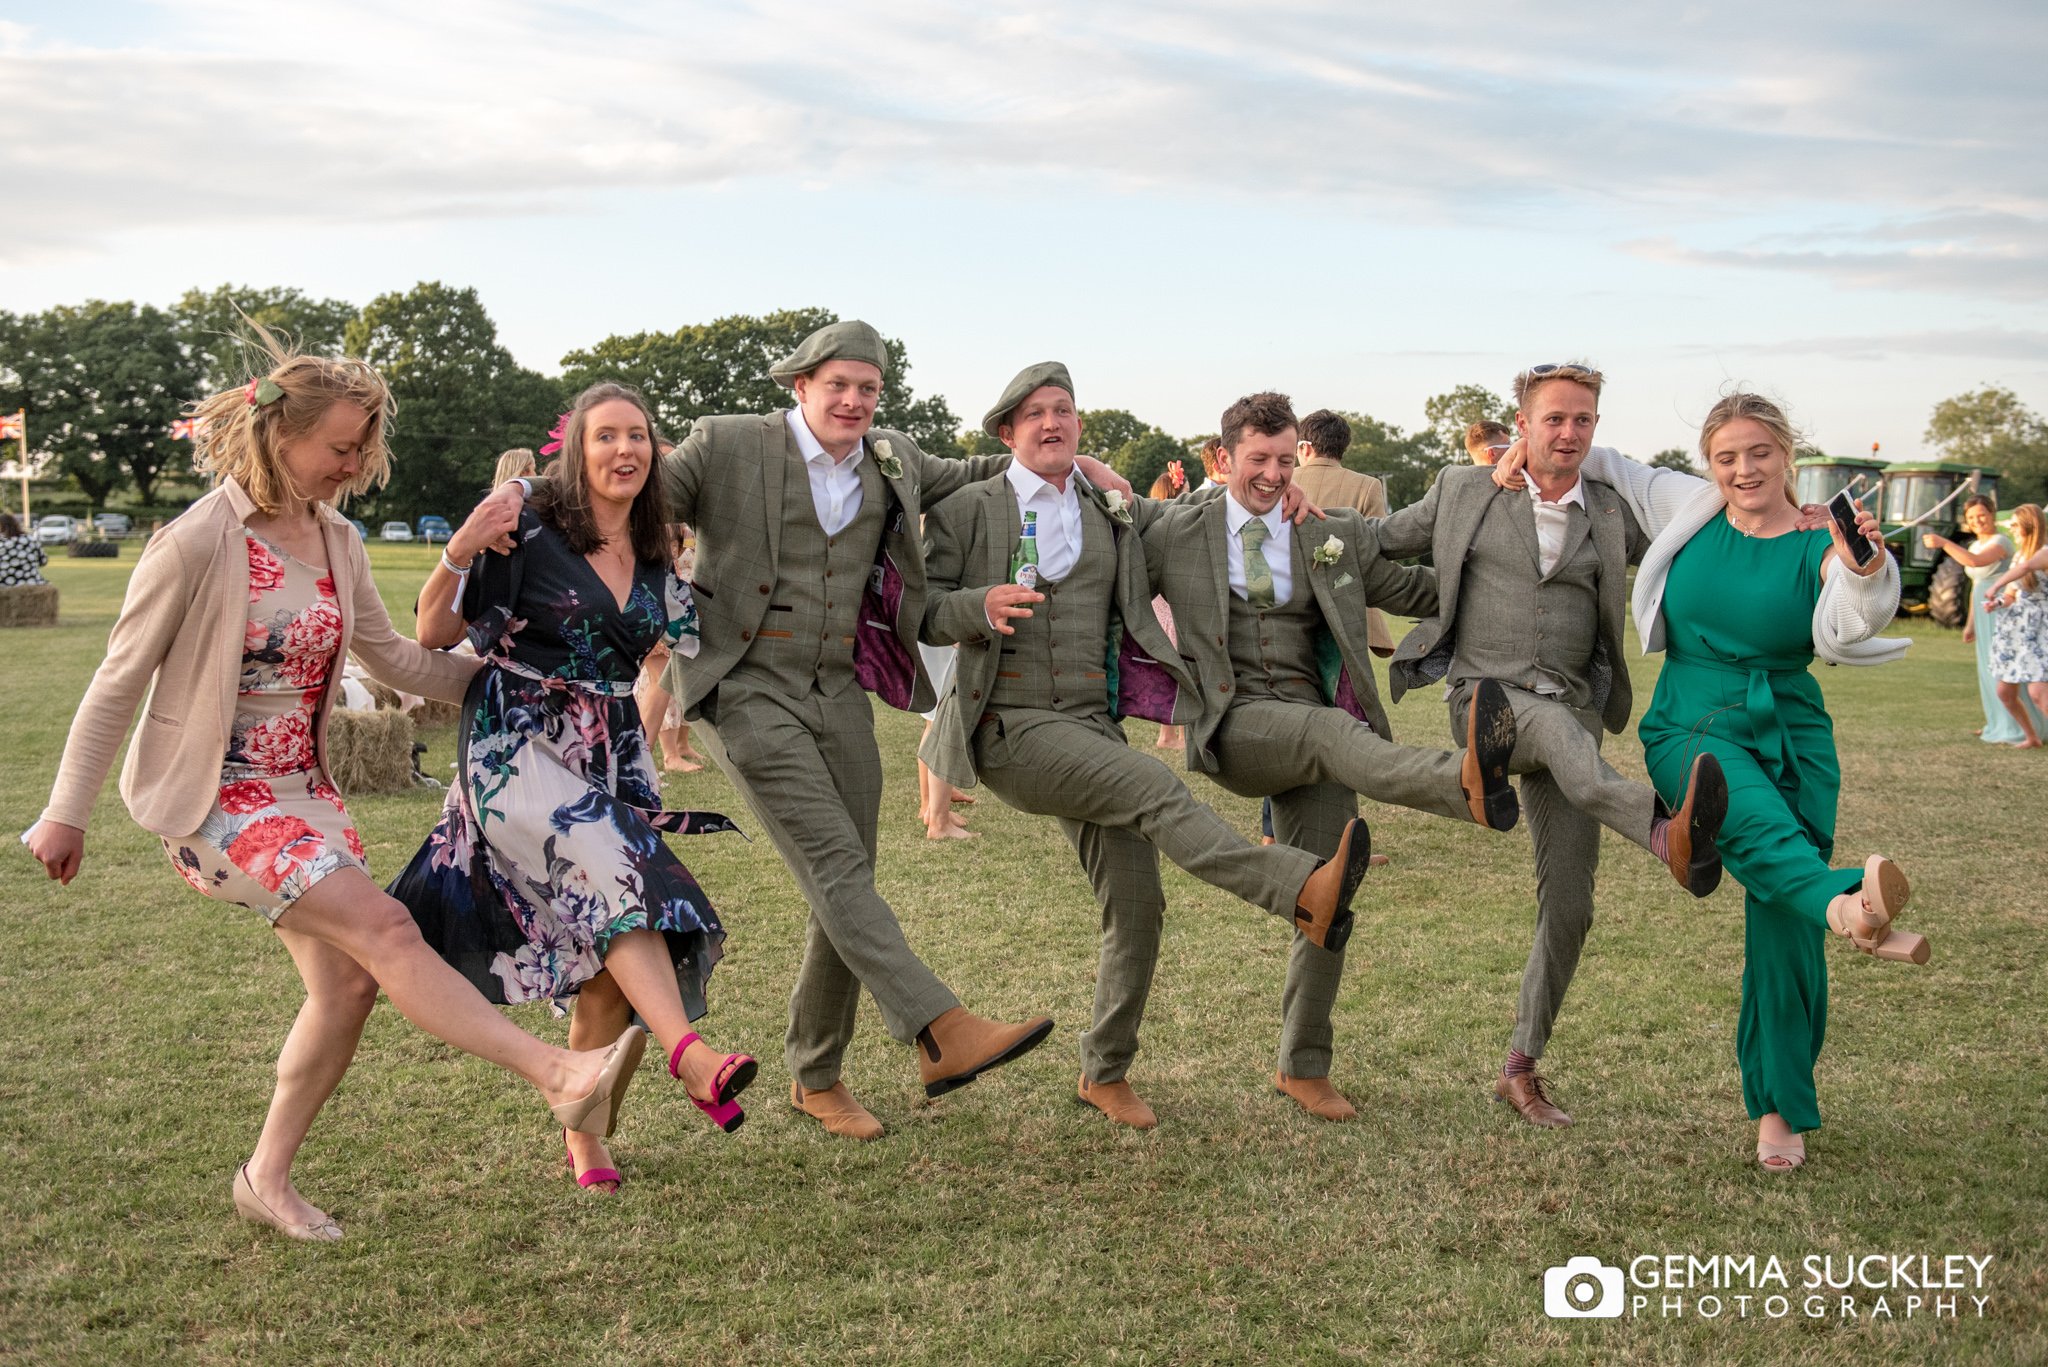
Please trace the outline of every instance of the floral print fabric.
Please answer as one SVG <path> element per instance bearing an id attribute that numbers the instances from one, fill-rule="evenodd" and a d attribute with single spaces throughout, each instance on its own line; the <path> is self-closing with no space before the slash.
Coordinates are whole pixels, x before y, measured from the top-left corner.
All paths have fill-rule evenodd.
<path id="1" fill-rule="evenodd" d="M 722 815 L 662 810 L 659 782 L 630 692 L 645 656 L 663 640 L 685 656 L 696 653 L 696 612 L 688 587 L 665 565 L 639 565 L 623 605 L 586 559 L 528 513 L 511 556 L 485 554 L 472 572 L 462 605 L 472 644 L 490 663 L 471 684 L 460 723 L 457 775 L 439 823 L 390 891 L 410 908 L 426 939 L 493 1002 L 562 1001 L 603 968 L 605 948 L 618 933 L 648 928 L 663 932 L 690 1017 L 703 1014 L 708 976 L 720 956 L 725 931 L 703 890 L 661 839 L 661 832 L 692 834 L 735 829 Z"/>
<path id="2" fill-rule="evenodd" d="M 207 895 L 258 910 L 274 921 L 321 879 L 343 868 L 366 869 L 362 844 L 339 793 L 321 770 L 314 740 L 314 722 L 339 645 L 342 625 L 332 574 L 294 559 L 251 532 L 244 532 L 250 571 L 250 604 L 236 704 L 219 796 L 198 831 L 187 837 L 163 842 L 174 866 L 190 885 Z"/>

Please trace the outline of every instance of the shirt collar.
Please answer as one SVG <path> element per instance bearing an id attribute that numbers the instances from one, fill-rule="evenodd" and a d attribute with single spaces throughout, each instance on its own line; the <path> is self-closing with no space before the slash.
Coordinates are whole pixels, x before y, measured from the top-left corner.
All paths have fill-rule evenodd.
<path id="1" fill-rule="evenodd" d="M 1232 537 L 1239 537 L 1245 524 L 1257 517 L 1267 527 L 1269 540 L 1278 536 L 1285 521 L 1278 504 L 1266 514 L 1258 515 L 1245 508 L 1227 488 L 1223 499 L 1226 506 L 1226 525 Z"/>
<path id="2" fill-rule="evenodd" d="M 785 411 L 786 422 L 807 464 L 822 457 L 831 463 L 833 459 L 817 440 L 803 417 L 800 407 Z M 840 468 L 850 470 L 856 468 L 864 457 L 866 448 L 864 439 L 843 462 L 832 462 Z"/>
<path id="3" fill-rule="evenodd" d="M 1013 459 L 1005 471 L 1005 477 L 1021 502 L 1029 503 L 1043 492 L 1062 502 L 1071 502 L 1075 500 L 1079 471 L 1070 472 L 1064 492 L 1026 467 L 1019 461 Z"/>
<path id="4" fill-rule="evenodd" d="M 1551 506 L 1558 507 L 1568 504 L 1576 504 L 1582 509 L 1587 508 L 1583 490 L 1583 477 L 1578 477 L 1568 491 L 1558 499 L 1550 502 Z M 1527 480 L 1526 487 L 1532 502 L 1539 505 L 1545 502 L 1542 498 L 1533 480 Z"/>

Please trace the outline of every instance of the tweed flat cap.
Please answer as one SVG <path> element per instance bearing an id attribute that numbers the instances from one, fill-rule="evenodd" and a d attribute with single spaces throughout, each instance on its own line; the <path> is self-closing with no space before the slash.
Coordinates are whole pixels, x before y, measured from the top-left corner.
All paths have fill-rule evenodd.
<path id="1" fill-rule="evenodd" d="M 983 426 L 985 432 L 992 437 L 999 437 L 999 429 L 1018 405 L 1038 388 L 1049 385 L 1056 386 L 1074 396 L 1073 382 L 1065 365 L 1058 362 L 1041 362 L 1025 368 L 1014 377 L 994 406 L 984 417 Z"/>
<path id="2" fill-rule="evenodd" d="M 843 320 L 818 329 L 805 338 L 794 351 L 770 368 L 769 375 L 785 388 L 792 388 L 795 379 L 834 359 L 867 362 L 887 375 L 888 365 L 886 346 L 880 334 L 870 324 L 857 320 Z"/>

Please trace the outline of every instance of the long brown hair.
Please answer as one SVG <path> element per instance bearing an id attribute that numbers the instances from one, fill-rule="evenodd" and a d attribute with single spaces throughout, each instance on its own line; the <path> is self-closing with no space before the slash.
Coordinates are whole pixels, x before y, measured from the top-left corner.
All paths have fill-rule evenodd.
<path id="1" fill-rule="evenodd" d="M 243 320 L 250 331 L 249 348 L 259 361 L 247 386 L 224 391 L 185 406 L 184 415 L 194 423 L 194 469 L 217 480 L 232 477 L 265 514 L 275 516 L 298 501 L 281 462 L 280 444 L 311 432 L 335 402 L 350 402 L 362 409 L 369 421 L 361 447 L 361 469 L 338 493 L 337 502 L 387 483 L 390 473 L 388 431 L 397 406 L 383 378 L 365 362 L 301 354 L 254 320 Z"/>
<path id="2" fill-rule="evenodd" d="M 649 406 L 638 390 L 616 382 L 605 381 L 591 385 L 579 395 L 563 422 L 561 454 L 549 464 L 547 485 L 533 500 L 535 515 L 563 536 L 572 551 L 585 556 L 601 548 L 605 540 L 598 530 L 590 498 L 584 448 L 584 433 L 589 410 L 608 401 L 624 400 L 639 409 L 650 436 L 650 466 L 645 483 L 629 509 L 628 527 L 635 560 L 666 565 L 673 560 L 677 546 L 662 484 L 659 450 L 662 439 Z"/>

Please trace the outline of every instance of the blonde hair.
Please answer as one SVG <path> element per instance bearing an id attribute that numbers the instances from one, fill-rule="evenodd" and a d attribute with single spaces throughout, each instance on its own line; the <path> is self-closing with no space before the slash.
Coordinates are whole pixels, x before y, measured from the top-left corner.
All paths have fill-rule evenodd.
<path id="1" fill-rule="evenodd" d="M 504 451 L 498 458 L 492 482 L 493 488 L 515 478 L 534 475 L 537 467 L 537 456 L 531 448 L 514 448 Z"/>
<path id="2" fill-rule="evenodd" d="M 1710 446 L 1719 431 L 1732 422 L 1747 419 L 1763 426 L 1785 457 L 1786 467 L 1783 489 L 1788 502 L 1800 506 L 1792 488 L 1791 467 L 1802 436 L 1775 402 L 1755 393 L 1737 390 L 1725 394 L 1709 411 L 1702 423 L 1698 447 L 1702 466 L 1711 473 Z"/>
<path id="3" fill-rule="evenodd" d="M 246 384 L 185 405 L 184 412 L 195 428 L 194 470 L 217 481 L 233 478 L 263 513 L 274 516 L 300 500 L 282 465 L 280 446 L 313 430 L 336 402 L 351 402 L 368 416 L 358 474 L 338 491 L 337 502 L 384 485 L 390 477 L 389 429 L 396 404 L 385 381 L 363 361 L 308 355 L 283 342 L 259 323 L 244 319 L 251 332 L 247 347 L 268 365 Z"/>
<path id="4" fill-rule="evenodd" d="M 2015 509 L 2012 523 L 2016 545 L 2015 563 L 2022 562 L 2040 552 L 2044 539 L 2044 514 L 2041 505 L 2029 503 Z M 2040 588 L 2040 574 L 2030 570 L 2017 581 L 2023 591 L 2031 593 Z"/>
<path id="5" fill-rule="evenodd" d="M 1542 385 L 1552 381 L 1565 380 L 1580 384 L 1591 390 L 1597 402 L 1604 382 L 1603 374 L 1588 363 L 1574 360 L 1563 363 L 1533 366 L 1519 373 L 1514 380 L 1513 389 L 1517 410 L 1525 409 L 1528 396 Z"/>

